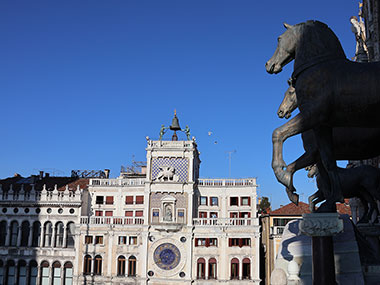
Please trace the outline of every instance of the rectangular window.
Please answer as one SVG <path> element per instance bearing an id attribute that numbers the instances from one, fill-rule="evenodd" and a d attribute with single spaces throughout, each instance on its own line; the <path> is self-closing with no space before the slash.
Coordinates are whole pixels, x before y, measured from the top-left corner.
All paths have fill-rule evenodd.
<path id="1" fill-rule="evenodd" d="M 230 218 L 238 218 L 238 212 L 230 212 Z"/>
<path id="2" fill-rule="evenodd" d="M 200 199 L 200 205 L 207 205 L 207 197 L 203 196 L 201 196 Z"/>
<path id="3" fill-rule="evenodd" d="M 85 244 L 92 244 L 93 242 L 93 236 L 91 236 L 87 235 L 86 237 L 85 235 Z"/>
<path id="4" fill-rule="evenodd" d="M 125 216 L 130 217 L 134 216 L 133 215 L 133 211 L 125 211 Z"/>
<path id="5" fill-rule="evenodd" d="M 136 204 L 143 204 L 144 202 L 144 196 L 136 196 Z"/>
<path id="6" fill-rule="evenodd" d="M 137 245 L 137 236 L 130 236 L 129 239 L 129 245 Z"/>
<path id="7" fill-rule="evenodd" d="M 209 246 L 213 246 L 217 247 L 217 238 L 210 238 L 209 241 Z"/>
<path id="8" fill-rule="evenodd" d="M 238 197 L 230 197 L 230 206 L 238 206 Z"/>
<path id="9" fill-rule="evenodd" d="M 229 238 L 229 247 L 239 246 L 239 238 Z"/>
<path id="10" fill-rule="evenodd" d="M 152 209 L 152 223 L 158 223 L 159 221 L 159 211 L 158 209 L 154 209 L 153 211 Z"/>
<path id="11" fill-rule="evenodd" d="M 207 218 L 207 212 L 199 212 L 199 218 Z"/>
<path id="12" fill-rule="evenodd" d="M 177 221 L 179 223 L 184 223 L 185 219 L 184 221 L 185 218 L 184 217 L 184 210 L 178 210 L 178 214 Z"/>
<path id="13" fill-rule="evenodd" d="M 114 197 L 112 196 L 106 196 L 106 204 L 109 205 L 113 205 L 114 203 Z"/>
<path id="14" fill-rule="evenodd" d="M 216 212 L 210 212 L 210 218 L 217 218 L 218 217 L 218 213 Z"/>
<path id="15" fill-rule="evenodd" d="M 250 206 L 250 197 L 241 197 L 241 206 Z"/>
<path id="16" fill-rule="evenodd" d="M 95 236 L 95 244 L 103 244 L 103 236 Z"/>
<path id="17" fill-rule="evenodd" d="M 118 244 L 120 245 L 124 245 L 127 244 L 127 237 L 125 236 L 119 236 L 118 240 Z"/>
<path id="18" fill-rule="evenodd" d="M 105 211 L 105 216 L 113 216 L 113 211 Z"/>
<path id="19" fill-rule="evenodd" d="M 218 197 L 210 197 L 210 205 L 213 206 L 218 206 Z"/>
<path id="20" fill-rule="evenodd" d="M 196 246 L 206 246 L 206 238 L 197 238 L 196 241 Z"/>
<path id="21" fill-rule="evenodd" d="M 143 215 L 143 211 L 135 211 L 135 216 L 138 217 L 142 217 Z"/>
<path id="22" fill-rule="evenodd" d="M 251 239 L 249 238 L 242 238 L 241 241 L 242 239 L 241 244 L 241 246 L 251 246 Z"/>
<path id="23" fill-rule="evenodd" d="M 103 211 L 95 211 L 95 216 L 103 216 Z"/>
<path id="24" fill-rule="evenodd" d="M 96 196 L 96 204 L 103 204 L 104 202 L 104 196 Z"/>
<path id="25" fill-rule="evenodd" d="M 126 196 L 126 202 L 124 203 L 129 204 L 133 204 L 133 196 Z"/>

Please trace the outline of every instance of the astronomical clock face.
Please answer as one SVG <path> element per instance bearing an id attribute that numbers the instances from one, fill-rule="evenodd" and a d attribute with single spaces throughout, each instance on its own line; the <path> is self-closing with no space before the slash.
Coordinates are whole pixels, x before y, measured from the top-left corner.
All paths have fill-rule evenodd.
<path id="1" fill-rule="evenodd" d="M 174 245 L 170 243 L 163 243 L 156 248 L 154 252 L 153 258 L 156 265 L 160 268 L 164 270 L 171 270 L 178 266 L 181 260 L 181 255 L 179 249 Z"/>

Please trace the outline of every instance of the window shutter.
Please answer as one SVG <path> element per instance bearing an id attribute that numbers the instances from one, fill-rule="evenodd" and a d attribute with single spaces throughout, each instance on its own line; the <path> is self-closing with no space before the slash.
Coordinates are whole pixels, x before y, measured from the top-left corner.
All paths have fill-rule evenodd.
<path id="1" fill-rule="evenodd" d="M 144 196 L 136 196 L 136 204 L 143 204 L 144 202 Z"/>
<path id="2" fill-rule="evenodd" d="M 143 215 L 143 211 L 136 211 L 135 214 L 136 217 L 142 217 Z"/>
<path id="3" fill-rule="evenodd" d="M 133 211 L 125 211 L 125 216 L 129 217 L 133 216 Z"/>
<path id="4" fill-rule="evenodd" d="M 251 197 L 248 197 L 248 206 L 252 205 L 251 204 L 250 201 L 251 203 Z"/>
<path id="5" fill-rule="evenodd" d="M 210 246 L 210 239 L 208 238 L 206 238 L 206 241 L 205 246 L 208 247 Z"/>
<path id="6" fill-rule="evenodd" d="M 133 204 L 133 196 L 126 196 L 126 204 Z"/>
<path id="7" fill-rule="evenodd" d="M 195 238 L 195 247 L 198 247 L 198 238 Z"/>
<path id="8" fill-rule="evenodd" d="M 105 211 L 105 216 L 113 216 L 113 211 Z"/>
<path id="9" fill-rule="evenodd" d="M 229 238 L 229 247 L 233 246 L 232 245 L 232 238 Z"/>
<path id="10" fill-rule="evenodd" d="M 113 204 L 114 202 L 114 197 L 112 196 L 106 196 L 106 204 Z"/>
<path id="11" fill-rule="evenodd" d="M 243 239 L 241 238 L 239 238 L 239 247 L 242 247 L 243 245 Z"/>

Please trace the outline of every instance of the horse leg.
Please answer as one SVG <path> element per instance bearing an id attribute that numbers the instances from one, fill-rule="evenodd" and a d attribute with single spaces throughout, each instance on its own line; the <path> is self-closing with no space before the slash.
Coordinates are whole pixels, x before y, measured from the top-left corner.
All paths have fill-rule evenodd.
<path id="1" fill-rule="evenodd" d="M 358 225 L 360 223 L 368 223 L 370 219 L 369 215 L 368 198 L 369 197 L 364 194 L 365 191 L 362 191 L 358 196 L 363 206 L 364 210 L 363 216 L 359 217 Z"/>
<path id="2" fill-rule="evenodd" d="M 311 212 L 315 212 L 315 205 L 320 202 L 324 200 L 324 198 L 322 198 L 323 194 L 319 189 L 318 191 L 313 194 L 308 198 L 309 204 L 309 208 Z"/>
<path id="3" fill-rule="evenodd" d="M 311 120 L 306 120 L 302 114 L 297 114 L 294 118 L 290 120 L 286 123 L 273 131 L 272 138 L 273 147 L 272 168 L 278 181 L 285 186 L 290 185 L 291 176 L 288 172 L 283 169 L 287 166 L 286 165 L 283 159 L 283 144 L 286 139 L 290 137 L 300 133 L 306 130 L 311 128 Z"/>
<path id="4" fill-rule="evenodd" d="M 336 207 L 335 203 L 338 201 L 344 202 L 341 188 L 340 181 L 338 174 L 336 161 L 334 157 L 333 148 L 332 128 L 328 126 L 320 126 L 316 128 L 315 127 L 314 131 L 321 159 L 323 166 L 327 172 L 329 178 L 321 177 L 325 180 L 325 185 L 329 185 L 331 187 L 324 187 L 327 188 L 323 190 L 326 200 L 326 202 L 319 207 L 319 212 L 336 212 Z M 320 167 L 317 168 L 320 169 Z"/>

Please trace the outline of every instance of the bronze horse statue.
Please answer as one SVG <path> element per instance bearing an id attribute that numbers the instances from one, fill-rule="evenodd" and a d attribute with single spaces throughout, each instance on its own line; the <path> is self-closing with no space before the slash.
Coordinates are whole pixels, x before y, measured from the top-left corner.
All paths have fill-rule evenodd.
<path id="1" fill-rule="evenodd" d="M 380 145 L 380 128 L 349 128 L 339 127 L 337 128 L 333 128 L 333 144 L 335 159 L 338 160 L 355 160 L 372 158 L 380 154 L 380 148 L 374 148 L 370 146 L 374 144 Z M 295 161 L 289 164 L 286 168 L 288 175 L 286 181 L 280 181 L 286 188 L 287 193 L 290 200 L 297 205 L 299 196 L 295 193 L 296 190 L 293 184 L 293 174 L 300 169 L 316 164 L 320 160 L 316 140 L 312 130 L 309 130 L 301 134 L 305 153 L 302 155 Z M 297 107 L 297 102 L 295 89 L 292 85 L 291 79 L 288 81 L 289 87 L 286 91 L 277 113 L 280 118 L 289 118 L 291 114 Z"/>
<path id="2" fill-rule="evenodd" d="M 380 63 L 359 63 L 348 61 L 338 39 L 328 26 L 318 21 L 309 21 L 292 26 L 285 23 L 287 30 L 279 37 L 277 49 L 272 57 L 266 64 L 267 73 L 279 73 L 286 64 L 294 60 L 294 71 L 291 78 L 296 91 L 297 102 L 300 113 L 285 124 L 274 131 L 272 136 L 273 146 L 273 152 L 272 167 L 278 181 L 286 181 L 289 177 L 282 153 L 283 143 L 287 138 L 304 132 L 308 130 L 313 130 L 321 160 L 318 166 L 324 186 L 322 190 L 326 201 L 318 210 L 323 211 L 335 211 L 335 202 L 343 200 L 342 192 L 333 147 L 333 127 L 378 127 L 380 122 L 380 82 L 377 77 L 380 72 Z M 373 142 L 371 148 L 377 147 Z"/>

